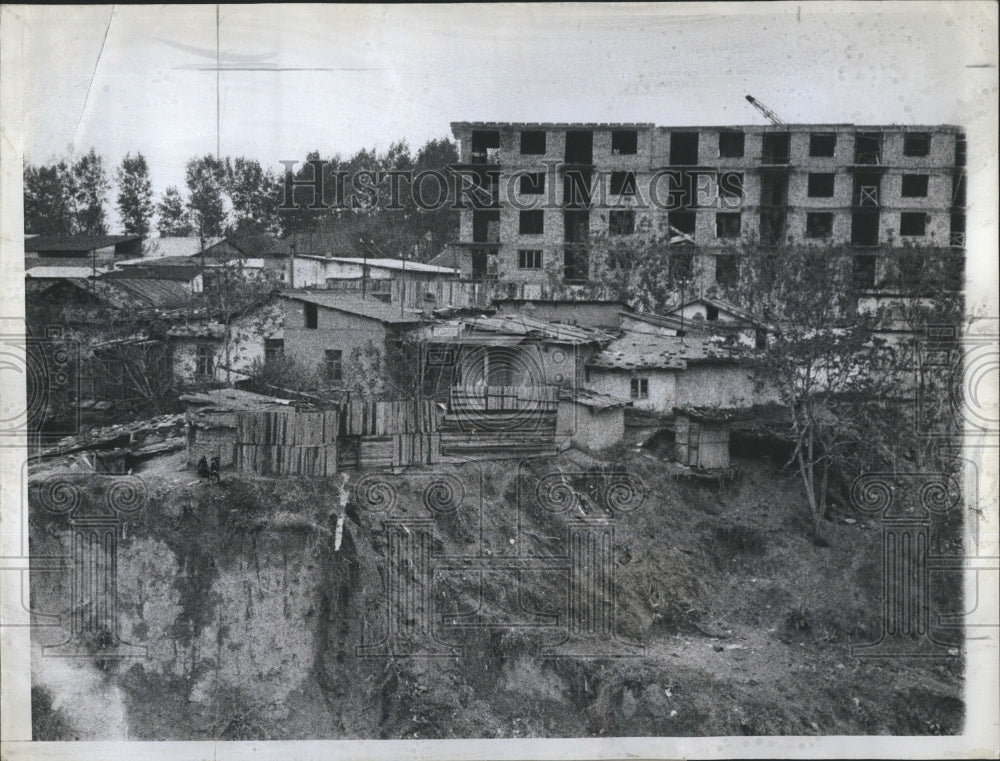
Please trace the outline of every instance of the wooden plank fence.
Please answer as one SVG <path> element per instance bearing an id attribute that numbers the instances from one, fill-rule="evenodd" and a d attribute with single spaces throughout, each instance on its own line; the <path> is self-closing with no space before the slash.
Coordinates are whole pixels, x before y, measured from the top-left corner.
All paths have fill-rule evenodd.
<path id="1" fill-rule="evenodd" d="M 404 467 L 412 465 L 437 463 L 441 456 L 440 435 L 438 431 L 438 412 L 434 402 L 425 400 L 403 400 L 376 402 L 354 402 L 342 405 L 340 434 L 342 454 L 339 460 L 341 467 Z"/>
<path id="2" fill-rule="evenodd" d="M 236 437 L 234 465 L 238 470 L 253 472 L 263 475 L 298 475 L 319 477 L 336 475 L 337 469 L 337 435 L 339 428 L 339 416 L 337 411 L 310 412 L 289 410 L 285 411 L 270 411 L 238 412 L 236 418 Z"/>

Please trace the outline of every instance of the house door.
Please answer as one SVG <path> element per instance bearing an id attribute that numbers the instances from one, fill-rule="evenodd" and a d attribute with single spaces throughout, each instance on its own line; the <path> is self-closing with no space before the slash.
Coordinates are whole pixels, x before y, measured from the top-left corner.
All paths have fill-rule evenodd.
<path id="1" fill-rule="evenodd" d="M 688 460 L 687 465 L 690 467 L 698 467 L 700 459 L 700 441 L 701 425 L 693 421 L 689 424 L 688 437 Z"/>

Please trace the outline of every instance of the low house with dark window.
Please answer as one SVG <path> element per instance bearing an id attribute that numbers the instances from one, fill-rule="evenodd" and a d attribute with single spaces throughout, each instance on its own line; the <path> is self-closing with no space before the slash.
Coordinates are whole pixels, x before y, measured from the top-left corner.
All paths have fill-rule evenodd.
<path id="1" fill-rule="evenodd" d="M 675 335 L 663 334 L 650 330 L 630 329 L 587 363 L 586 388 L 612 396 L 631 399 L 634 408 L 668 416 L 676 406 L 740 407 L 771 399 L 773 394 L 757 387 L 751 370 L 741 358 L 741 352 L 736 349 L 734 337 L 690 330 Z"/>
<path id="2" fill-rule="evenodd" d="M 569 440 L 571 445 L 584 450 L 599 451 L 622 442 L 625 437 L 625 424 L 624 415 L 626 407 L 631 406 L 631 401 L 617 398 L 583 389 L 560 395 L 557 414 L 556 431 L 557 440 Z"/>
<path id="3" fill-rule="evenodd" d="M 395 343 L 426 319 L 422 312 L 386 303 L 371 297 L 363 298 L 355 294 L 324 290 L 285 291 L 280 297 L 283 321 L 284 356 L 309 371 L 319 370 L 332 386 L 342 383 L 349 362 L 354 364 L 357 355 L 378 352 L 385 358 Z"/>
<path id="4" fill-rule="evenodd" d="M 283 344 L 283 311 L 277 299 L 273 298 L 239 312 L 232 317 L 228 325 L 218 317 L 189 320 L 172 325 L 166 333 L 171 348 L 173 373 L 176 383 L 183 388 L 222 384 L 230 385 L 248 379 L 256 366 L 264 363 L 269 353 L 273 356 L 281 352 Z"/>

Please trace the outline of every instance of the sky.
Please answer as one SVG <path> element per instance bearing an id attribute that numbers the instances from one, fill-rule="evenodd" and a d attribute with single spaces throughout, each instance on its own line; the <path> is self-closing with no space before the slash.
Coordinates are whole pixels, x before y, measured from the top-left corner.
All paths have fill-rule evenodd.
<path id="1" fill-rule="evenodd" d="M 761 124 L 767 121 L 744 100 L 751 93 L 788 122 L 995 125 L 997 95 L 996 6 L 991 3 L 805 3 L 743 4 L 598 4 L 386 6 L 220 6 L 218 28 L 219 88 L 216 69 L 216 6 L 7 7 L 25 20 L 21 69 L 25 162 L 42 163 L 96 149 L 113 168 L 128 151 L 146 155 L 157 195 L 168 185 L 182 186 L 187 159 L 208 153 L 250 156 L 279 171 L 281 160 L 303 159 L 309 150 L 348 155 L 363 147 L 385 150 L 394 140 L 406 139 L 414 152 L 428 139 L 450 137 L 450 121 L 634 121 L 670 125 Z"/>

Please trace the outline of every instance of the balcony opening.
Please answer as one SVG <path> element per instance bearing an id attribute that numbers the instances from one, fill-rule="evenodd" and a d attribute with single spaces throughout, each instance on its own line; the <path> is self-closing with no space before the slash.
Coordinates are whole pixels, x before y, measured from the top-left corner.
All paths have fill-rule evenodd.
<path id="1" fill-rule="evenodd" d="M 958 167 L 963 167 L 966 165 L 967 157 L 967 139 L 963 134 L 959 134 L 956 138 L 955 153 L 955 165 Z"/>
<path id="2" fill-rule="evenodd" d="M 853 257 L 852 278 L 852 282 L 855 289 L 860 290 L 870 290 L 875 287 L 876 271 L 876 257 L 872 255 L 858 255 Z"/>
<path id="3" fill-rule="evenodd" d="M 877 246 L 879 242 L 879 212 L 871 212 L 857 211 L 852 214 L 852 245 L 859 246 Z"/>
<path id="4" fill-rule="evenodd" d="M 931 135 L 926 132 L 911 132 L 904 135 L 904 139 L 903 152 L 905 156 L 912 157 L 924 157 L 929 156 Z"/>
<path id="5" fill-rule="evenodd" d="M 882 162 L 882 133 L 876 132 L 858 132 L 855 136 L 855 164 L 866 165 L 880 165 Z"/>
<path id="6" fill-rule="evenodd" d="M 735 287 L 738 281 L 738 270 L 737 257 L 733 255 L 715 255 L 715 282 L 725 288 L 730 288 Z"/>
<path id="7" fill-rule="evenodd" d="M 473 242 L 478 243 L 500 243 L 500 214 L 499 210 L 473 210 Z"/>
<path id="8" fill-rule="evenodd" d="M 498 158 L 497 154 L 500 144 L 500 136 L 498 130 L 476 130 L 472 132 L 472 163 L 495 163 Z"/>
<path id="9" fill-rule="evenodd" d="M 520 153 L 523 155 L 544 155 L 546 151 L 546 132 L 541 130 L 525 130 L 520 133 Z"/>
<path id="10" fill-rule="evenodd" d="M 685 251 L 672 251 L 669 256 L 669 274 L 672 281 L 676 282 L 689 280 L 693 277 L 694 271 L 694 259 L 693 254 Z"/>
<path id="11" fill-rule="evenodd" d="M 764 133 L 762 141 L 762 163 L 767 164 L 784 164 L 789 162 L 790 154 L 790 137 L 789 133 Z"/>
<path id="12" fill-rule="evenodd" d="M 966 242 L 966 216 L 963 214 L 952 214 L 950 221 L 950 244 L 952 247 L 963 248 Z"/>
<path id="13" fill-rule="evenodd" d="M 837 139 L 836 133 L 810 133 L 810 157 L 834 157 Z"/>
<path id="14" fill-rule="evenodd" d="M 576 284 L 585 283 L 589 275 L 589 255 L 586 246 L 582 245 L 566 245 L 564 248 L 564 282 L 571 284 Z"/>
<path id="15" fill-rule="evenodd" d="M 925 174 L 906 174 L 902 176 L 901 189 L 901 193 L 902 197 L 912 198 L 919 197 L 926 197 L 928 193 L 928 183 L 929 177 Z"/>
<path id="16" fill-rule="evenodd" d="M 834 197 L 835 173 L 810 173 L 808 176 L 808 197 Z"/>
<path id="17" fill-rule="evenodd" d="M 587 210 L 566 210 L 564 213 L 564 241 L 568 243 L 581 243 L 585 242 L 589 239 L 590 223 L 590 212 Z"/>
<path id="18" fill-rule="evenodd" d="M 593 158 L 593 132 L 588 130 L 586 131 L 566 131 L 565 154 L 565 162 L 568 164 L 582 164 L 587 165 L 592 164 Z"/>
<path id="19" fill-rule="evenodd" d="M 786 236 L 787 214 L 784 208 L 779 208 L 775 209 L 765 209 L 761 211 L 760 218 L 760 239 L 762 244 L 769 246 L 775 246 L 783 244 Z"/>
<path id="20" fill-rule="evenodd" d="M 721 131 L 719 134 L 719 158 L 743 158 L 745 150 L 745 134 L 741 131 Z"/>
<path id="21" fill-rule="evenodd" d="M 966 205 L 966 179 L 964 171 L 955 174 L 952 178 L 952 204 L 953 208 L 963 209 Z"/>
<path id="22" fill-rule="evenodd" d="M 878 173 L 871 173 L 859 172 L 854 175 L 853 205 L 861 207 L 878 207 L 880 204 L 880 191 L 881 175 Z"/>
<path id="23" fill-rule="evenodd" d="M 833 225 L 833 213 L 807 213 L 806 220 L 806 237 L 823 239 L 832 237 Z"/>
<path id="24" fill-rule="evenodd" d="M 698 165 L 698 152 L 699 134 L 696 132 L 670 132 L 670 165 Z"/>
<path id="25" fill-rule="evenodd" d="M 760 205 L 765 206 L 787 206 L 788 192 L 788 176 L 785 170 L 761 171 L 761 192 Z"/>
<path id="26" fill-rule="evenodd" d="M 695 242 L 696 220 L 696 213 L 688 211 L 670 211 L 667 216 L 670 237 L 668 241 L 672 244 L 692 244 Z"/>
<path id="27" fill-rule="evenodd" d="M 637 130 L 612 130 L 612 155 L 633 155 L 637 154 L 638 133 Z"/>
<path id="28" fill-rule="evenodd" d="M 584 209 L 590 206 L 591 200 L 591 189 L 592 173 L 590 169 L 566 169 L 563 178 L 563 206 L 572 209 Z"/>

